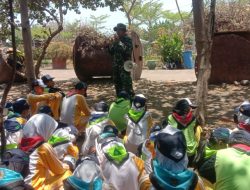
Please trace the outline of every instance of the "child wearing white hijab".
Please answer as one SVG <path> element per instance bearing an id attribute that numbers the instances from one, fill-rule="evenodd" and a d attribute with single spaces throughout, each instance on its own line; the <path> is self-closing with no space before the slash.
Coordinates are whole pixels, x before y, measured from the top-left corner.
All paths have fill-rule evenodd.
<path id="1" fill-rule="evenodd" d="M 35 190 L 60 189 L 62 188 L 63 183 L 62 183 L 64 179 L 71 175 L 68 165 L 62 163 L 57 157 L 53 147 L 49 144 L 47 142 L 52 135 L 58 124 L 53 118 L 48 115 L 44 114 L 36 114 L 30 118 L 23 129 L 24 138 L 22 139 L 20 148 L 26 152 L 30 153 L 30 161 L 29 165 L 30 173 L 25 179 L 25 182 L 32 186 Z"/>

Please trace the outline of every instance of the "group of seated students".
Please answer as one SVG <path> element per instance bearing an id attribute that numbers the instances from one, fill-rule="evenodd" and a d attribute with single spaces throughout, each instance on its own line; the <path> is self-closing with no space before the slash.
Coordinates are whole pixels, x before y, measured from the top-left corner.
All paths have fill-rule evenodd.
<path id="1" fill-rule="evenodd" d="M 1 158 L 0 179 L 0 189 L 68 190 L 203 190 L 207 189 L 226 190 L 247 190 L 250 186 L 250 127 L 250 103 L 246 101 L 235 110 L 235 129 L 231 130 L 224 127 L 218 127 L 212 130 L 206 138 L 202 138 L 202 129 L 192 111 L 197 108 L 187 97 L 176 102 L 170 115 L 165 118 L 161 125 L 154 125 L 155 121 L 147 107 L 147 98 L 142 94 L 138 94 L 131 98 L 125 91 L 121 91 L 116 99 L 110 106 L 103 101 L 97 102 L 90 109 L 86 102 L 87 86 L 84 82 L 78 82 L 72 90 L 65 94 L 59 89 L 54 87 L 53 78 L 46 74 L 41 81 L 33 81 L 33 92 L 27 96 L 27 100 L 22 98 L 7 104 L 8 114 L 4 121 L 4 125 L 6 140 L 5 151 Z"/>

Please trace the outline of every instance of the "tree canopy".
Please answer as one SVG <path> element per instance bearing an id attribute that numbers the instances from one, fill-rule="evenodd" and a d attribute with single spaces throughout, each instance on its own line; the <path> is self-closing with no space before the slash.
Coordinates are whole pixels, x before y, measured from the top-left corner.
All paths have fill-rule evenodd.
<path id="1" fill-rule="evenodd" d="M 82 13 L 80 11 L 80 7 L 95 10 L 99 7 L 105 7 L 105 6 L 109 7 L 112 12 L 122 5 L 123 0 L 62 0 L 53 0 L 49 1 L 45 0 L 29 0 L 28 9 L 29 7 L 30 13 L 29 11 L 29 16 L 31 23 L 35 23 L 40 24 L 45 27 L 46 26 L 50 23 L 50 21 L 58 22 L 60 21 L 58 8 L 61 7 L 63 15 L 67 15 L 68 11 L 73 11 L 78 14 Z M 9 35 L 9 25 L 7 17 L 8 13 L 8 1 L 6 0 L 1 0 L 0 3 L 0 32 L 1 38 L 7 38 L 5 37 Z M 19 10 L 19 6 L 18 2 L 15 2 L 14 7 L 14 8 L 16 15 L 20 12 Z"/>

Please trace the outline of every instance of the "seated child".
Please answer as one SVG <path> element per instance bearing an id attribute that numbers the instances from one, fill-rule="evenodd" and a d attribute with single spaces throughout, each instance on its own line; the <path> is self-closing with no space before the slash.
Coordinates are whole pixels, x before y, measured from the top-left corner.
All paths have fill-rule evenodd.
<path id="1" fill-rule="evenodd" d="M 187 153 L 189 160 L 189 166 L 192 166 L 192 163 L 200 142 L 200 138 L 202 130 L 198 122 L 193 114 L 192 109 L 194 109 L 198 106 L 193 105 L 190 100 L 187 97 L 186 99 L 182 99 L 177 102 L 175 106 L 171 115 L 169 115 L 167 119 L 163 121 L 163 127 L 169 125 L 182 131 L 185 137 L 186 142 L 187 146 Z"/>
<path id="2" fill-rule="evenodd" d="M 194 166 L 198 171 L 200 176 L 204 178 L 213 184 L 216 182 L 216 177 L 214 169 L 210 169 L 214 167 L 210 165 L 212 160 L 216 158 L 215 156 L 217 151 L 221 149 L 227 148 L 227 145 L 229 141 L 230 131 L 229 129 L 225 128 L 217 128 L 212 131 L 208 140 L 204 142 L 202 142 L 198 150 L 194 160 Z"/>
<path id="3" fill-rule="evenodd" d="M 55 151 L 58 159 L 62 161 L 64 160 L 67 155 L 68 159 L 69 157 L 74 160 L 73 164 L 78 158 L 79 151 L 77 146 L 75 145 L 77 136 L 78 136 L 78 130 L 73 126 L 69 126 L 65 127 L 56 129 L 52 136 L 51 137 L 48 141 L 49 144 L 51 144 Z M 74 164 L 73 167 L 74 169 Z"/>
<path id="4" fill-rule="evenodd" d="M 152 173 L 152 169 L 151 164 L 152 158 L 153 160 L 155 156 L 154 143 L 155 138 L 157 135 L 162 129 L 160 126 L 155 126 L 151 128 L 150 133 L 149 139 L 146 139 L 138 148 L 138 156 L 144 161 L 145 165 L 145 169 L 148 174 Z"/>
<path id="5" fill-rule="evenodd" d="M 61 89 L 55 87 L 55 82 L 53 81 L 54 77 L 51 77 L 51 76 L 47 74 L 47 75 L 42 76 L 41 79 L 44 85 L 45 85 L 44 92 L 45 93 L 49 93 L 62 92 Z"/>
<path id="6" fill-rule="evenodd" d="M 25 182 L 33 187 L 35 190 L 58 189 L 62 188 L 64 179 L 71 175 L 68 165 L 61 162 L 57 157 L 56 153 L 51 145 L 46 142 L 50 139 L 58 124 L 53 118 L 46 114 L 37 114 L 32 116 L 23 128 L 24 136 L 21 142 L 20 148 L 24 151 L 30 154 L 30 161 L 29 166 L 30 174 L 25 178 Z"/>
<path id="7" fill-rule="evenodd" d="M 108 111 L 109 107 L 108 106 L 105 102 L 101 101 L 101 102 L 95 104 L 94 107 L 94 112 L 91 113 L 91 116 L 89 120 L 87 125 L 85 138 L 84 142 L 82 146 L 82 153 L 84 156 L 87 155 L 90 149 L 90 148 L 95 146 L 95 141 L 97 137 L 101 134 L 103 130 L 106 125 L 114 125 L 113 123 L 108 116 Z"/>
<path id="8" fill-rule="evenodd" d="M 126 135 L 124 139 L 125 146 L 128 151 L 133 153 L 136 154 L 137 152 L 138 146 L 144 142 L 145 140 L 149 138 L 151 128 L 153 125 L 153 120 L 151 116 L 150 112 L 147 111 L 146 103 L 146 99 L 144 95 L 140 94 L 136 95 L 132 103 L 132 105 L 127 115 L 126 114 L 127 126 Z"/>
<path id="9" fill-rule="evenodd" d="M 175 128 L 169 125 L 161 130 L 159 134 L 155 137 L 155 149 L 156 155 L 152 162 L 152 172 L 150 175 L 150 179 L 153 187 L 150 189 L 155 190 L 180 189 L 187 190 L 205 190 L 205 186 L 204 186 L 202 181 L 197 175 L 194 171 L 187 169 L 188 162 L 188 158 L 186 152 L 187 148 L 185 138 L 183 134 L 180 130 Z"/>
<path id="10" fill-rule="evenodd" d="M 85 131 L 86 126 L 91 113 L 85 98 L 86 95 L 87 97 L 87 84 L 86 84 L 82 82 L 78 82 L 75 86 L 75 89 L 69 92 L 63 99 L 61 108 L 60 121 L 65 124 L 70 125 L 72 125 L 76 127 L 80 133 L 84 131 Z"/>
<path id="11" fill-rule="evenodd" d="M 63 95 L 59 92 L 51 93 L 47 94 L 43 92 L 43 87 L 41 87 L 37 81 L 34 81 L 33 84 L 33 93 L 28 94 L 27 99 L 31 107 L 31 115 L 37 114 L 39 107 L 47 105 L 48 106 L 51 108 L 53 115 L 53 116 L 57 121 L 59 118 L 59 110 L 61 103 Z"/>
<path id="12" fill-rule="evenodd" d="M 10 120 L 14 121 L 14 120 L 18 121 L 21 125 L 24 125 L 29 117 L 30 117 L 30 106 L 27 101 L 27 100 L 23 98 L 20 98 L 16 100 L 12 105 L 13 110 L 13 114 L 9 114 L 7 118 Z"/>
<path id="13" fill-rule="evenodd" d="M 125 116 L 128 112 L 131 107 L 131 103 L 130 98 L 126 91 L 123 91 L 119 93 L 117 98 L 116 101 L 111 104 L 109 110 L 109 118 L 112 120 L 119 131 L 119 133 L 126 133 L 127 123 Z"/>
<path id="14" fill-rule="evenodd" d="M 108 189 L 131 190 L 136 189 L 140 190 L 149 189 L 150 185 L 148 176 L 145 171 L 144 166 L 144 162 L 139 158 L 133 154 L 128 152 L 125 148 L 123 144 L 117 136 L 118 135 L 118 131 L 115 127 L 111 126 L 106 126 L 103 131 L 103 132 L 96 140 L 96 152 L 98 160 L 100 164 L 101 172 L 103 176 L 104 180 L 104 184 L 103 189 Z"/>
<path id="15" fill-rule="evenodd" d="M 85 189 L 102 190 L 103 181 L 98 161 L 96 156 L 95 153 L 93 153 L 81 159 L 79 164 L 76 168 L 72 176 L 71 176 L 64 181 L 64 189 L 67 190 L 80 190 Z"/>
<path id="16" fill-rule="evenodd" d="M 5 151 L 2 158 L 2 162 L 6 168 L 13 170 L 19 173 L 24 177 L 26 177 L 29 173 L 29 168 L 28 170 L 29 164 L 29 155 L 19 149 L 19 145 L 23 136 L 23 127 L 20 123 L 16 121 L 11 119 L 8 119 L 4 121 L 4 125 L 6 140 L 6 146 Z"/>

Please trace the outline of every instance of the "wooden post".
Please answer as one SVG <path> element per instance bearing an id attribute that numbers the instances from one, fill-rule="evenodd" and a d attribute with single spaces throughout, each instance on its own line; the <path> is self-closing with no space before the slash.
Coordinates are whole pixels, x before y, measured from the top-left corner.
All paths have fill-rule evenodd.
<path id="1" fill-rule="evenodd" d="M 23 42 L 25 57 L 26 74 L 28 81 L 29 87 L 31 88 L 32 81 L 35 79 L 34 66 L 33 62 L 32 49 L 32 39 L 30 26 L 28 10 L 28 5 L 27 0 L 19 0 L 20 7 L 21 19 L 22 32 Z"/>

